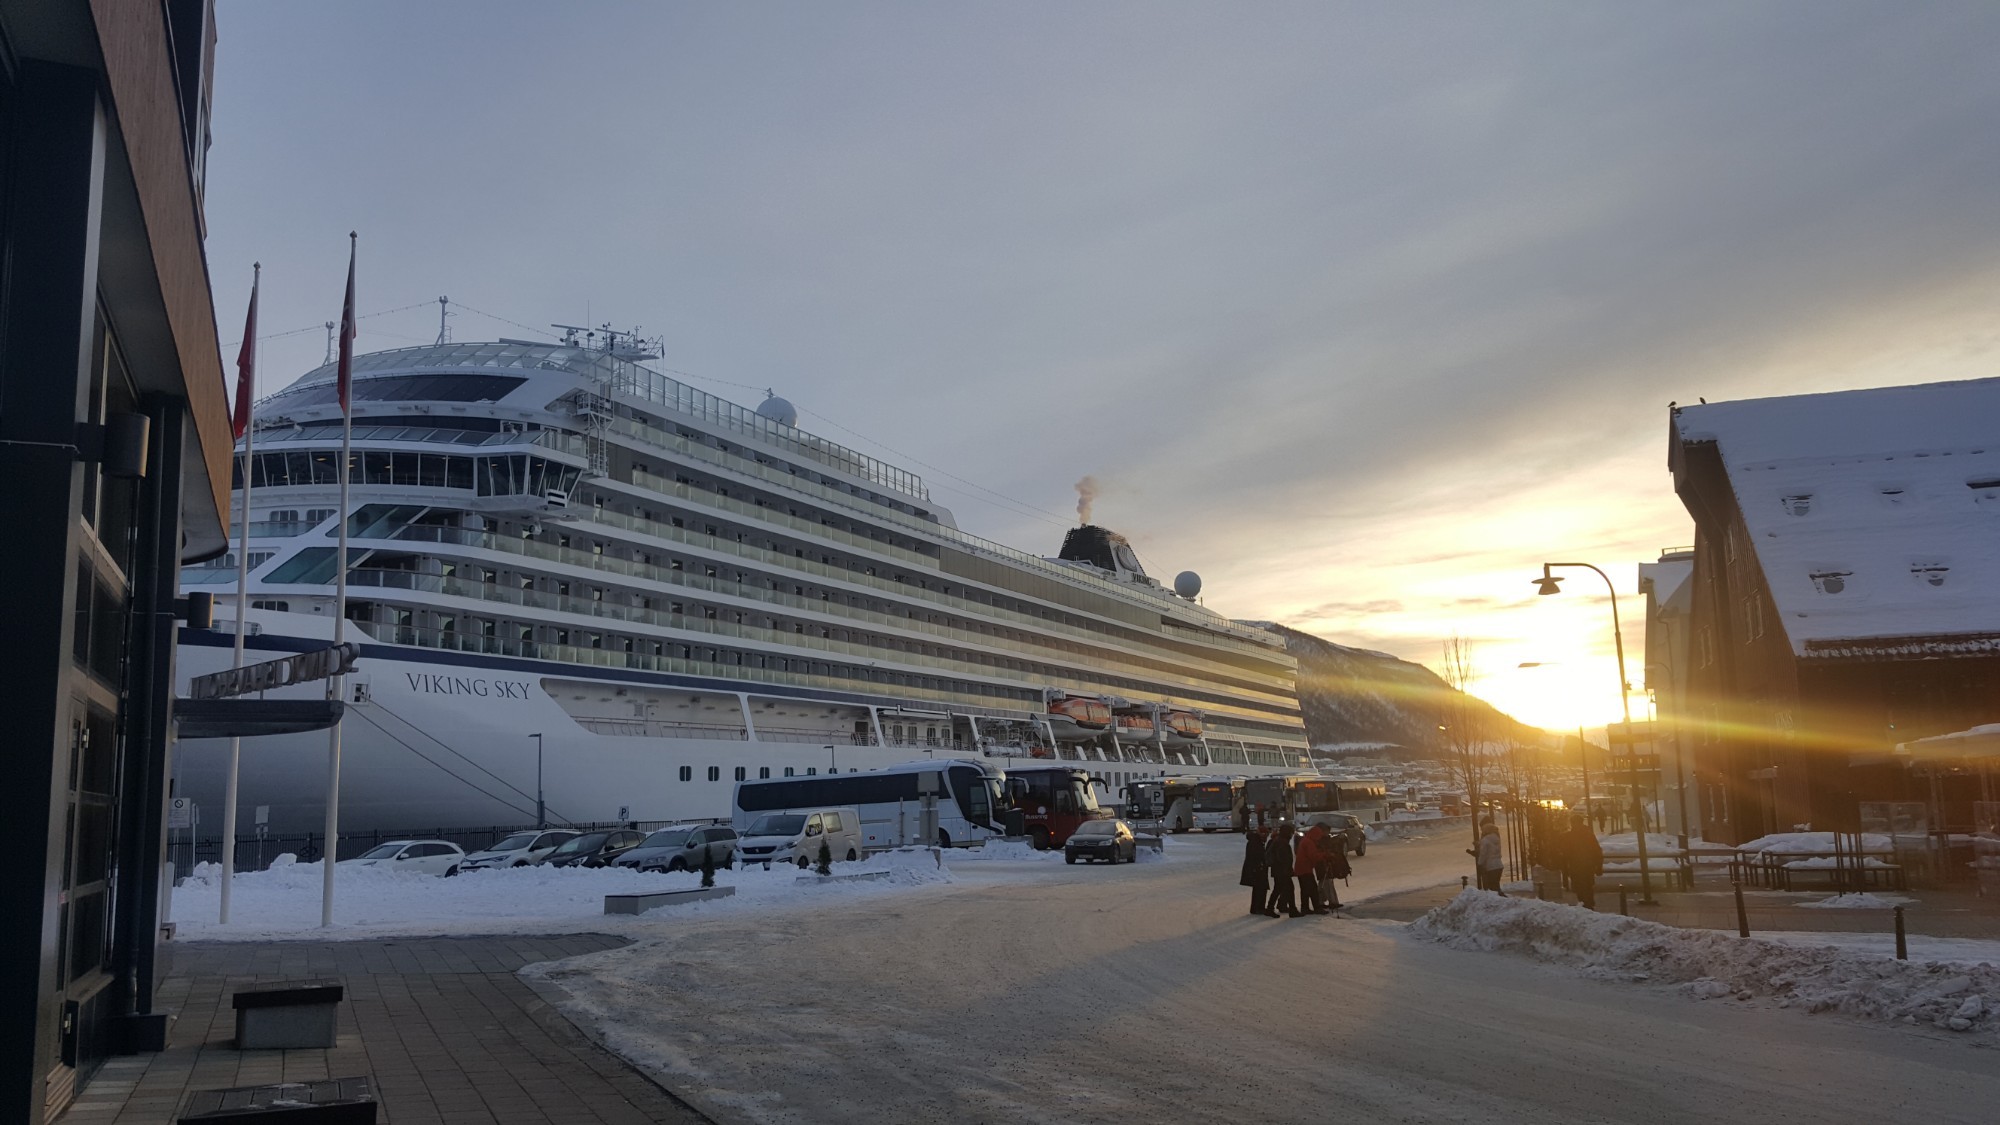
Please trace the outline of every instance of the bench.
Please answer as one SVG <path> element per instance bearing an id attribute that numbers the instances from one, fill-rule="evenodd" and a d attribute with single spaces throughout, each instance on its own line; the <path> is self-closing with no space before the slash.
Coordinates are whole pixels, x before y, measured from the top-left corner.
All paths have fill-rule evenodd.
<path id="1" fill-rule="evenodd" d="M 236 1045 L 239 1050 L 331 1048 L 336 1045 L 336 1008 L 344 996 L 344 987 L 339 980 L 326 979 L 269 983 L 242 989 L 231 996 L 236 1020 Z"/>
<path id="2" fill-rule="evenodd" d="M 1844 865 L 1837 865 L 1810 857 L 1803 857 L 1779 864 L 1776 869 L 1777 889 L 1791 892 L 1795 881 L 1805 876 L 1826 875 L 1830 883 L 1837 883 L 1845 878 L 1857 876 L 1859 886 L 1883 886 L 1899 891 L 1907 889 L 1906 872 L 1902 866 L 1870 857 L 1860 862 L 1850 855 Z"/>
<path id="3" fill-rule="evenodd" d="M 726 898 L 736 894 L 736 888 L 732 886 L 708 887 L 606 895 L 604 901 L 604 914 L 637 915 L 653 909 L 699 901 Z"/>
<path id="4" fill-rule="evenodd" d="M 192 1092 L 177 1121 L 181 1125 L 205 1125 L 210 1122 L 231 1125 L 375 1125 L 378 1106 L 370 1078 L 363 1076 L 302 1083 L 285 1083 Z"/>

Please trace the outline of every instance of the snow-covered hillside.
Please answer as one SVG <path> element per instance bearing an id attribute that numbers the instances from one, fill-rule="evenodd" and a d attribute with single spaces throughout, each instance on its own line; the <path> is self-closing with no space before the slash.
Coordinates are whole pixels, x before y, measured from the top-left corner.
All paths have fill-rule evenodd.
<path id="1" fill-rule="evenodd" d="M 1384 653 L 1339 645 L 1271 622 L 1249 622 L 1282 636 L 1299 663 L 1299 693 L 1308 734 L 1313 744 L 1376 744 L 1425 753 L 1437 746 L 1437 729 L 1450 707 L 1454 691 L 1429 669 Z M 1546 736 L 1481 703 L 1489 713 L 1492 739 L 1540 742 Z"/>

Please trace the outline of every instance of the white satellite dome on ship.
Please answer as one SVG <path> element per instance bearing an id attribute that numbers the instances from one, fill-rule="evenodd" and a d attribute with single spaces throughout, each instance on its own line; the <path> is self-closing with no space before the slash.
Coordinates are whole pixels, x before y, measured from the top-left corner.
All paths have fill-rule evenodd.
<path id="1" fill-rule="evenodd" d="M 773 390 L 767 389 L 767 397 L 756 409 L 756 414 L 788 427 L 796 427 L 798 415 L 797 408 L 785 398 L 777 396 Z"/>

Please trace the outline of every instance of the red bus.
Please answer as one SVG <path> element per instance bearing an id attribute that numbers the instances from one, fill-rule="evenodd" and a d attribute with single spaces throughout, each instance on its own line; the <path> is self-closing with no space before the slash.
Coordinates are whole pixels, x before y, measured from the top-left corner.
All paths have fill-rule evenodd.
<path id="1" fill-rule="evenodd" d="M 1012 807 L 1022 814 L 1024 831 L 1031 837 L 1037 850 L 1061 847 L 1082 822 L 1104 816 L 1093 791 L 1088 771 L 1078 768 L 1050 766 L 1006 770 L 1004 786 Z"/>

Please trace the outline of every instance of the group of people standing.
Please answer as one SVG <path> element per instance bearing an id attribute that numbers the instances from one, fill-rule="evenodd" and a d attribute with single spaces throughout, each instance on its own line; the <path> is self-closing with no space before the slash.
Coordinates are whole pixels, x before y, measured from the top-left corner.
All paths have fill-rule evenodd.
<path id="1" fill-rule="evenodd" d="M 1245 852 L 1240 883 L 1252 891 L 1250 915 L 1270 917 L 1298 917 L 1304 914 L 1329 914 L 1342 907 L 1334 884 L 1351 876 L 1344 834 L 1331 832 L 1322 824 L 1315 824 L 1299 834 L 1290 823 L 1280 823 L 1275 829 L 1256 824 L 1245 829 Z"/>
<path id="2" fill-rule="evenodd" d="M 1594 910 L 1596 880 L 1603 870 L 1603 851 L 1595 833 L 1585 816 L 1579 814 L 1572 817 L 1569 830 L 1553 837 L 1553 855 L 1548 865 L 1560 870 L 1565 881 L 1584 907 Z M 1476 847 L 1466 852 L 1475 857 L 1478 889 L 1502 894 L 1504 861 L 1499 830 L 1490 816 L 1482 820 Z"/>

